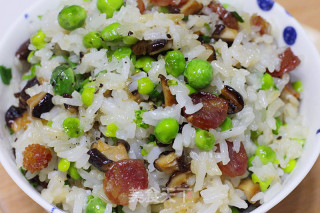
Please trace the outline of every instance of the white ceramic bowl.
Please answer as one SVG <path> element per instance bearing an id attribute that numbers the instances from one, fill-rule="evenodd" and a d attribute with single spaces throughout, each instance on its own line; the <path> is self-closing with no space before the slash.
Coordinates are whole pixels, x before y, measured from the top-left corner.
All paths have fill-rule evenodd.
<path id="1" fill-rule="evenodd" d="M 302 59 L 302 63 L 296 71 L 292 72 L 293 78 L 302 80 L 304 86 L 303 99 L 301 105 L 301 113 L 305 119 L 305 123 L 310 129 L 310 133 L 307 141 L 304 147 L 304 152 L 302 156 L 299 160 L 296 167 L 283 184 L 283 188 L 273 199 L 251 212 L 254 213 L 259 213 L 267 211 L 277 204 L 289 194 L 302 180 L 310 170 L 318 157 L 320 150 L 320 139 L 317 133 L 320 126 L 320 111 L 318 107 L 320 104 L 320 74 L 319 70 L 320 64 L 320 58 L 316 49 L 299 23 L 279 5 L 271 0 L 224 0 L 223 3 L 228 3 L 244 10 L 250 13 L 257 13 L 267 19 L 272 24 L 273 32 L 277 39 L 280 46 L 286 45 L 290 45 L 296 54 Z M 17 82 L 13 80 L 9 88 L 0 83 L 0 101 L 1 124 L 0 135 L 0 159 L 3 166 L 11 177 L 23 191 L 31 197 L 36 202 L 48 211 L 53 212 L 62 212 L 54 206 L 43 199 L 40 195 L 26 180 L 22 175 L 16 166 L 11 146 L 6 138 L 8 137 L 8 132 L 4 127 L 4 113 L 13 102 L 12 89 Z M 28 23 L 40 15 L 44 13 L 46 9 L 55 7 L 59 1 L 54 1 L 38 0 L 33 2 L 33 6 L 18 16 L 12 22 L 10 29 L 8 29 L 0 42 L 0 65 L 12 67 L 14 59 L 14 53 L 18 48 L 31 34 Z M 13 79 L 19 79 L 20 73 L 13 72 Z M 15 0 L 16 4 L 21 1 Z"/>

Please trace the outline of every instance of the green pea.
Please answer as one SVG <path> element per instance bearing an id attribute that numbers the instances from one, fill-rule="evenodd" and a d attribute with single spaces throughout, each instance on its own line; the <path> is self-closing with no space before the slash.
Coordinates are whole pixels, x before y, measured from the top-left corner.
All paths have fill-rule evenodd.
<path id="1" fill-rule="evenodd" d="M 70 165 L 68 172 L 68 173 L 72 179 L 76 180 L 80 180 L 81 178 L 80 174 L 79 174 L 77 169 L 74 164 L 74 163 L 73 161 Z"/>
<path id="2" fill-rule="evenodd" d="M 113 23 L 107 26 L 102 30 L 101 34 L 102 38 L 106 41 L 112 41 L 120 39 L 121 37 L 118 32 L 117 29 L 120 25 L 118 22 L 114 22 L 116 23 Z"/>
<path id="3" fill-rule="evenodd" d="M 275 85 L 274 86 L 274 81 L 272 77 L 269 73 L 264 73 L 261 79 L 262 86 L 261 89 L 264 90 L 269 90 L 269 89 L 274 87 Z"/>
<path id="4" fill-rule="evenodd" d="M 127 36 L 123 37 L 123 43 L 128 45 L 132 45 L 138 42 L 139 39 L 133 36 Z"/>
<path id="5" fill-rule="evenodd" d="M 172 51 L 169 51 L 165 56 L 165 66 L 167 73 L 173 75 L 174 77 L 178 77 L 179 76 L 184 72 L 186 64 L 184 56 L 182 53 L 176 50 Z"/>
<path id="6" fill-rule="evenodd" d="M 101 39 L 101 35 L 97 32 L 90 32 L 84 36 L 83 39 L 83 45 L 87 48 L 94 48 L 98 49 L 102 47 L 102 43 L 103 43 Z"/>
<path id="7" fill-rule="evenodd" d="M 44 48 L 46 43 L 45 38 L 46 37 L 45 33 L 41 30 L 39 30 L 35 35 L 31 37 L 31 44 L 33 44 L 38 50 Z"/>
<path id="8" fill-rule="evenodd" d="M 213 149 L 215 143 L 215 139 L 213 134 L 205 130 L 199 129 L 196 130 L 195 139 L 195 143 L 198 148 L 199 149 L 203 151 L 209 151 Z"/>
<path id="9" fill-rule="evenodd" d="M 115 11 L 119 10 L 123 4 L 123 0 L 97 0 L 97 6 L 98 10 L 102 13 L 105 13 L 107 18 L 112 18 Z"/>
<path id="10" fill-rule="evenodd" d="M 257 147 L 256 152 L 255 154 L 259 157 L 261 162 L 264 164 L 273 163 L 277 160 L 276 158 L 276 154 L 274 150 L 270 147 L 265 145 L 261 145 Z"/>
<path id="11" fill-rule="evenodd" d="M 146 72 L 148 72 L 152 67 L 152 62 L 156 60 L 151 57 L 147 56 L 144 56 L 142 57 L 138 59 L 137 59 L 135 67 L 138 68 L 142 69 Z"/>
<path id="12" fill-rule="evenodd" d="M 117 124 L 112 123 L 107 125 L 107 129 L 105 131 L 105 135 L 108 137 L 116 137 L 116 133 L 118 129 L 119 128 L 115 125 Z"/>
<path id="13" fill-rule="evenodd" d="M 94 83 L 95 82 L 89 82 L 91 83 L 87 83 L 83 88 L 83 90 L 81 96 L 82 101 L 84 105 L 88 107 L 89 106 L 92 104 L 93 100 L 93 96 L 95 92 Z"/>
<path id="14" fill-rule="evenodd" d="M 159 141 L 164 144 L 171 144 L 173 139 L 177 136 L 179 129 L 179 123 L 173 118 L 166 118 L 162 120 L 156 125 L 156 126 L 154 130 L 154 134 Z"/>
<path id="15" fill-rule="evenodd" d="M 297 161 L 295 159 L 291 159 L 291 161 L 290 159 L 286 166 L 283 170 L 285 173 L 291 173 L 294 168 L 295 168 Z"/>
<path id="16" fill-rule="evenodd" d="M 61 65 L 57 67 L 56 67 L 52 73 L 50 83 L 53 87 L 54 93 L 58 95 L 68 94 L 72 94 L 72 93 L 75 89 L 75 78 L 73 69 L 71 68 L 67 65 Z"/>
<path id="17" fill-rule="evenodd" d="M 89 196 L 88 195 L 87 207 L 86 205 L 85 213 L 104 213 L 106 208 L 106 203 L 102 201 L 99 197 L 95 197 L 89 198 Z"/>
<path id="18" fill-rule="evenodd" d="M 70 160 L 69 162 L 66 158 L 62 158 L 62 160 L 61 158 L 58 164 L 58 169 L 63 172 L 67 172 L 69 170 L 70 166 Z"/>
<path id="19" fill-rule="evenodd" d="M 185 84 L 185 85 L 189 90 L 188 96 L 189 95 L 199 92 L 196 90 L 188 84 Z"/>
<path id="20" fill-rule="evenodd" d="M 255 183 L 259 183 L 260 188 L 262 192 L 266 191 L 270 185 L 273 179 L 271 178 L 269 178 L 269 179 L 265 181 L 261 181 L 254 172 L 252 175 L 252 181 Z"/>
<path id="21" fill-rule="evenodd" d="M 138 80 L 138 92 L 141 94 L 146 95 L 151 93 L 151 91 L 152 93 L 154 89 L 154 85 L 153 82 L 149 79 L 151 78 L 145 77 L 144 77 Z"/>
<path id="22" fill-rule="evenodd" d="M 211 82 L 213 78 L 213 69 L 210 63 L 207 61 L 200 59 L 192 59 L 188 64 L 186 69 L 183 75 L 187 78 L 189 85 L 195 89 L 202 89 L 210 85 Z"/>
<path id="23" fill-rule="evenodd" d="M 62 125 L 66 134 L 70 137 L 75 138 L 81 136 L 83 134 L 83 130 L 80 127 L 80 119 L 73 117 L 69 117 L 64 120 Z"/>
<path id="24" fill-rule="evenodd" d="M 276 123 L 276 129 L 271 131 L 274 133 L 272 134 L 278 135 L 279 131 L 280 128 L 283 124 L 280 117 L 276 117 L 275 119 Z"/>
<path id="25" fill-rule="evenodd" d="M 301 81 L 299 80 L 300 81 L 296 81 L 292 83 L 292 86 L 294 90 L 300 93 L 303 92 L 303 85 Z"/>
<path id="26" fill-rule="evenodd" d="M 226 118 L 222 124 L 221 123 L 220 128 L 222 132 L 233 128 L 233 124 L 231 119 L 228 117 L 226 117 Z"/>
<path id="27" fill-rule="evenodd" d="M 58 21 L 61 27 L 67 30 L 71 31 L 81 27 L 84 25 L 87 15 L 87 14 L 84 8 L 80 6 L 76 5 L 71 5 L 73 6 L 68 6 L 62 9 L 59 14 L 58 17 Z"/>
<path id="28" fill-rule="evenodd" d="M 127 57 L 131 58 L 130 57 L 132 52 L 131 48 L 127 47 L 121 47 L 116 50 L 115 51 L 113 55 L 118 59 L 121 59 Z"/>

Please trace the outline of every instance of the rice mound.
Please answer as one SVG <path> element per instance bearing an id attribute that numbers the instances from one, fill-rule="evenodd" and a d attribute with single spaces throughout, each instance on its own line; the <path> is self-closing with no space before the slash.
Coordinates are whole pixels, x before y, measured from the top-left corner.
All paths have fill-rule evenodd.
<path id="1" fill-rule="evenodd" d="M 108 57 L 108 53 L 124 45 L 120 43 L 110 44 L 111 48 L 85 48 L 82 42 L 83 36 L 92 31 L 100 32 L 107 26 L 115 22 L 121 23 L 118 29 L 119 35 L 127 35 L 130 30 L 138 40 L 153 40 L 164 39 L 172 41 L 172 49 L 180 51 L 189 63 L 193 58 L 207 60 L 212 53 L 198 39 L 199 35 L 211 35 L 222 22 L 218 14 L 212 12 L 208 6 L 210 1 L 196 0 L 203 5 L 201 13 L 188 16 L 186 21 L 183 14 L 168 14 L 158 12 L 160 7 L 145 1 L 146 11 L 142 15 L 137 7 L 137 0 L 127 0 L 124 5 L 109 19 L 97 9 L 96 1 L 64 0 L 59 7 L 48 11 L 38 20 L 34 20 L 30 27 L 36 32 L 39 28 L 45 33 L 47 42 L 44 48 L 39 50 L 31 43 L 28 48 L 35 51 L 30 62 L 41 65 L 36 67 L 36 77 L 43 83 L 27 88 L 26 93 L 31 97 L 43 92 L 51 94 L 54 107 L 48 112 L 41 114 L 41 119 L 29 117 L 30 122 L 27 127 L 12 135 L 11 142 L 16 154 L 17 168 L 23 168 L 23 152 L 28 145 L 37 143 L 51 149 L 52 157 L 47 167 L 34 173 L 26 171 L 25 176 L 29 181 L 38 176 L 40 182 L 47 182 L 47 187 L 37 186 L 42 196 L 49 202 L 67 212 L 85 212 L 89 195 L 99 197 L 106 205 L 105 213 L 111 213 L 115 206 L 104 192 L 103 185 L 105 174 L 90 164 L 88 152 L 93 144 L 99 140 L 110 145 L 114 144 L 113 138 L 104 136 L 108 125 L 113 124 L 117 125 L 116 138 L 127 141 L 130 146 L 129 159 L 142 159 L 145 163 L 148 175 L 148 189 L 132 194 L 129 205 L 122 207 L 122 212 L 159 212 L 163 213 L 186 212 L 214 212 L 231 213 L 231 207 L 247 210 L 249 201 L 244 191 L 238 188 L 242 180 L 254 174 L 262 181 L 272 180 L 267 190 L 256 193 L 250 199 L 252 203 L 256 202 L 262 204 L 269 201 L 280 189 L 288 174 L 283 171 L 290 160 L 299 158 L 303 151 L 303 145 L 299 142 L 307 137 L 308 129 L 302 125 L 302 119 L 299 113 L 299 99 L 285 90 L 290 81 L 290 76 L 288 72 L 278 78 L 274 77 L 275 89 L 262 90 L 261 78 L 267 69 L 271 73 L 281 68 L 281 61 L 279 56 L 286 48 L 277 46 L 276 39 L 270 34 L 261 35 L 258 28 L 250 24 L 250 15 L 229 6 L 227 10 L 236 11 L 244 21 L 232 42 L 211 38 L 210 42 L 216 53 L 216 59 L 210 62 L 213 69 L 213 79 L 205 91 L 218 95 L 226 84 L 241 94 L 245 107 L 239 112 L 230 116 L 233 128 L 222 132 L 220 127 L 208 131 L 214 135 L 220 150 L 216 146 L 210 151 L 200 151 L 195 144 L 196 127 L 186 120 L 182 112 L 183 108 L 189 115 L 198 112 L 204 104 L 193 104 L 183 75 L 176 77 L 167 74 L 164 53 L 157 54 L 149 72 L 135 72 L 135 62 L 128 57 L 120 59 Z M 59 65 L 68 63 L 65 57 L 57 55 L 57 49 L 63 53 L 68 53 L 68 60 L 77 65 L 73 69 L 75 74 L 88 75 L 97 89 L 93 96 L 93 103 L 88 107 L 83 104 L 80 92 L 75 90 L 70 97 L 57 96 L 50 81 L 52 72 Z M 190 170 L 193 175 L 187 181 L 189 187 L 184 191 L 172 195 L 165 190 L 170 175 L 159 171 L 153 164 L 162 152 L 172 149 L 177 157 L 187 155 L 190 161 Z M 275 151 L 278 162 L 263 164 L 257 155 L 252 161 L 251 165 L 243 175 L 235 177 L 228 177 L 221 171 L 219 165 L 228 165 L 230 159 L 227 141 L 232 141 L 234 152 L 238 153 L 242 143 L 248 156 L 253 156 L 258 146 L 263 145 L 269 146 Z M 140 95 L 140 103 L 132 99 L 132 93 L 138 90 L 138 80 L 147 76 L 157 87 L 158 93 L 162 91 L 159 74 L 176 83 L 169 86 L 170 91 L 175 97 L 177 104 L 167 106 L 151 104 L 149 95 Z M 149 136 L 154 134 L 154 127 L 164 118 L 174 118 L 182 127 L 171 145 L 166 147 L 150 144 Z M 70 32 L 61 28 L 57 20 L 58 13 L 67 5 L 80 5 L 87 11 L 85 26 Z M 80 137 L 70 138 L 65 132 L 63 125 L 64 119 L 75 116 L 80 119 L 81 129 L 85 132 Z M 73 182 L 67 172 L 58 171 L 58 163 L 62 157 L 73 163 L 82 179 Z M 141 117 L 143 122 L 148 128 L 139 127 L 135 121 L 137 110 L 145 110 Z M 281 117 L 284 124 L 278 130 L 278 134 L 274 134 L 273 130 L 277 129 L 276 117 Z M 74 113 L 66 109 L 65 105 L 77 107 L 78 111 Z M 27 82 L 23 80 L 15 92 L 21 91 Z M 261 132 L 253 141 L 252 132 Z"/>

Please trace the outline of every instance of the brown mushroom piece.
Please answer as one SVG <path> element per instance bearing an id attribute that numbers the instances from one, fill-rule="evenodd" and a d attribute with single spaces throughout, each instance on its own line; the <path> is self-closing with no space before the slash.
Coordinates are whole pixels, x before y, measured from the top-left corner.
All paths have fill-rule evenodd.
<path id="1" fill-rule="evenodd" d="M 247 199 L 250 203 L 254 204 L 257 202 L 251 200 L 253 196 L 260 192 L 260 188 L 259 184 L 253 182 L 251 178 L 247 178 L 242 180 L 241 181 L 238 187 L 237 188 L 243 191 Z"/>
<path id="2" fill-rule="evenodd" d="M 170 176 L 170 177 L 166 185 L 167 191 L 170 193 L 177 193 L 182 191 L 185 189 L 189 188 L 190 186 L 188 183 L 188 179 L 193 175 L 191 171 L 188 171 L 184 172 L 176 172 Z"/>
<path id="3" fill-rule="evenodd" d="M 216 60 L 216 53 L 214 47 L 212 45 L 205 43 L 203 44 L 202 44 L 207 50 L 211 50 L 212 52 L 212 54 L 208 57 L 207 61 L 212 62 L 214 60 Z"/>
<path id="4" fill-rule="evenodd" d="M 90 156 L 89 159 L 89 163 L 91 164 L 99 170 L 103 172 L 106 172 L 111 166 L 115 162 L 109 159 L 97 149 L 95 148 L 92 149 L 91 149 L 86 153 Z"/>
<path id="5" fill-rule="evenodd" d="M 27 60 L 28 57 L 30 53 L 30 50 L 28 48 L 30 44 L 30 39 L 27 40 L 22 44 L 21 45 L 17 51 L 16 50 L 15 56 L 20 60 Z"/>
<path id="6" fill-rule="evenodd" d="M 163 91 L 164 97 L 165 106 L 168 107 L 166 106 L 171 106 L 175 104 L 177 104 L 177 102 L 175 98 L 172 94 L 167 83 L 167 79 L 161 74 L 157 77 L 159 77 L 161 81 L 161 86 Z"/>
<path id="7" fill-rule="evenodd" d="M 43 92 L 40 93 L 28 99 L 27 102 L 28 105 L 30 110 L 30 114 L 34 117 L 36 118 L 40 118 L 41 116 L 41 114 L 48 112 L 54 107 L 54 104 L 52 102 L 52 98 L 53 96 L 51 94 Z"/>
<path id="8" fill-rule="evenodd" d="M 66 108 L 69 112 L 73 113 L 77 113 L 78 111 L 78 106 L 68 105 L 70 104 L 64 104 L 65 110 Z M 63 94 L 63 97 L 66 98 L 72 98 L 72 95 L 68 94 L 64 93 L 66 94 Z"/>
<path id="9" fill-rule="evenodd" d="M 222 90 L 221 89 L 221 94 L 222 95 L 218 96 L 224 99 L 228 102 L 228 114 L 234 114 L 240 112 L 244 107 L 244 103 L 243 98 L 241 94 L 231 87 L 227 85 L 226 84 Z"/>
<path id="10" fill-rule="evenodd" d="M 117 145 L 115 146 L 108 145 L 108 144 L 103 142 L 100 140 L 98 140 L 98 142 L 92 144 L 91 149 L 97 148 L 96 149 L 98 150 L 105 156 L 109 159 L 116 162 L 117 161 L 127 159 L 129 159 L 128 152 L 127 150 L 131 148 L 129 147 L 128 149 L 129 144 L 125 145 L 126 141 L 122 140 L 118 140 Z"/>
<path id="11" fill-rule="evenodd" d="M 6 124 L 12 131 L 16 133 L 18 131 L 22 128 L 26 126 L 27 124 L 31 122 L 28 118 L 27 114 L 26 109 L 18 107 L 12 106 L 7 110 L 7 111 L 5 114 L 5 118 Z"/>
<path id="12" fill-rule="evenodd" d="M 142 101 L 143 103 L 143 100 L 139 92 L 137 91 L 139 90 L 135 90 L 131 92 L 129 92 L 129 98 L 134 101 L 138 103 L 139 105 Z"/>
<path id="13" fill-rule="evenodd" d="M 168 50 L 172 48 L 173 44 L 171 40 L 169 41 L 165 39 L 160 39 L 156 40 L 147 40 L 149 41 L 143 40 L 138 42 L 134 45 L 132 46 L 132 50 L 135 55 L 146 55 L 146 54 L 150 55 L 154 55 L 164 51 Z"/>
<path id="14" fill-rule="evenodd" d="M 16 93 L 15 96 L 15 97 L 19 98 L 19 106 L 23 108 L 26 108 L 27 107 L 27 103 L 26 102 L 30 97 L 26 92 L 27 89 L 32 87 L 36 85 L 40 85 L 39 80 L 38 82 L 37 78 L 32 78 L 34 79 L 29 80 L 25 86 L 21 91 L 20 93 Z"/>
<path id="15" fill-rule="evenodd" d="M 220 39 L 226 42 L 233 42 L 238 34 L 238 30 L 226 27 L 224 29 L 220 31 L 220 29 L 219 29 L 212 34 L 212 37 L 217 40 Z"/>
<path id="16" fill-rule="evenodd" d="M 163 172 L 167 174 L 171 174 L 177 171 L 186 171 L 189 169 L 189 165 L 186 162 L 185 156 L 183 155 L 179 157 L 176 156 L 174 151 L 166 151 L 162 153 L 161 153 L 158 158 L 154 161 L 154 167 L 159 171 Z"/>
<path id="17" fill-rule="evenodd" d="M 191 0 L 187 1 L 180 9 L 180 13 L 184 14 L 185 16 L 198 14 L 202 9 L 203 7 L 203 5 L 195 0 Z"/>

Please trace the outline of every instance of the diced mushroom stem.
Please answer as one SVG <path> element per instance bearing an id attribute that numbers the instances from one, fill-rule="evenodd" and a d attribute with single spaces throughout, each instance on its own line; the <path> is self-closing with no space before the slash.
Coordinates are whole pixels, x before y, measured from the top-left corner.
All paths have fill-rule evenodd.
<path id="1" fill-rule="evenodd" d="M 185 192 L 187 196 L 183 197 L 177 197 L 179 196 L 174 197 L 170 196 L 170 199 L 166 200 L 164 203 L 164 209 L 173 209 L 176 211 L 174 212 L 179 212 L 183 213 L 187 212 L 191 209 L 194 208 L 196 202 L 197 203 L 200 199 L 200 193 L 198 192 L 194 192 L 188 193 L 192 190 Z"/>
<path id="2" fill-rule="evenodd" d="M 133 90 L 135 91 L 129 92 L 129 98 L 134 101 L 138 103 L 139 104 L 144 101 L 143 100 L 141 97 L 140 92 L 139 94 L 138 90 Z"/>
<path id="3" fill-rule="evenodd" d="M 89 159 L 89 163 L 91 164 L 99 170 L 103 172 L 106 172 L 111 166 L 115 162 L 109 159 L 97 149 L 95 148 L 88 150 L 87 154 L 90 155 Z"/>
<path id="4" fill-rule="evenodd" d="M 52 98 L 53 96 L 51 94 L 43 92 L 40 93 L 28 99 L 27 102 L 28 105 L 30 110 L 30 114 L 34 117 L 36 118 L 40 118 L 41 116 L 41 114 L 48 112 L 54 107 L 54 104 L 52 102 Z"/>
<path id="5" fill-rule="evenodd" d="M 97 148 L 96 149 L 98 150 L 109 159 L 116 162 L 117 161 L 127 159 L 129 159 L 128 152 L 127 154 L 128 145 L 124 145 L 124 141 L 121 140 L 119 143 L 119 140 L 116 146 L 112 146 L 105 143 L 100 140 L 98 140 L 98 142 L 92 144 L 91 149 Z"/>
<path id="6" fill-rule="evenodd" d="M 221 34 L 217 34 L 213 33 L 212 36 L 215 40 L 221 39 L 226 42 L 233 42 L 238 34 L 238 30 L 230 28 L 225 28 L 219 33 Z"/>
<path id="7" fill-rule="evenodd" d="M 161 81 L 161 84 L 164 96 L 165 106 L 168 107 L 166 106 L 171 106 L 175 104 L 177 104 L 177 102 L 175 98 L 172 94 L 167 83 L 167 79 L 161 74 L 157 77 L 159 77 Z"/>
<path id="8" fill-rule="evenodd" d="M 180 9 L 180 13 L 184 14 L 185 16 L 197 14 L 202 10 L 203 6 L 202 4 L 194 0 L 191 0 L 187 1 Z"/>
<path id="9" fill-rule="evenodd" d="M 207 61 L 212 62 L 210 61 L 216 60 L 216 53 L 214 47 L 212 45 L 208 44 L 206 44 L 206 43 L 202 45 L 208 50 L 212 51 L 212 53 L 207 60 Z"/>
<path id="10" fill-rule="evenodd" d="M 25 109 L 13 106 L 11 106 L 7 111 L 5 115 L 6 125 L 15 133 L 21 129 L 26 127 L 31 121 L 28 119 L 28 115 Z"/>
<path id="11" fill-rule="evenodd" d="M 271 26 L 265 19 L 260 16 L 256 14 L 253 14 L 250 20 L 251 25 L 259 28 L 259 31 L 260 35 L 269 34 L 270 34 L 271 30 Z"/>
<path id="12" fill-rule="evenodd" d="M 157 40 L 153 40 L 149 41 L 143 40 L 138 42 L 134 45 L 132 46 L 132 50 L 135 55 L 146 55 L 146 54 L 150 55 L 154 55 L 167 50 L 171 49 L 173 44 L 171 40 L 169 41 L 165 39 L 159 39 Z"/>
<path id="13" fill-rule="evenodd" d="M 257 202 L 255 201 L 253 201 L 251 200 L 253 196 L 260 192 L 260 188 L 259 184 L 255 183 L 254 184 L 251 178 L 246 178 L 240 182 L 240 184 L 237 188 L 243 191 L 248 201 L 253 204 Z"/>
<path id="14" fill-rule="evenodd" d="M 242 95 L 234 89 L 232 87 L 225 85 L 224 89 L 221 90 L 221 94 L 222 95 L 218 96 L 224 99 L 228 102 L 228 114 L 234 114 L 240 112 L 244 107 L 244 103 Z"/>
<path id="15" fill-rule="evenodd" d="M 170 177 L 166 185 L 168 193 L 175 193 L 183 191 L 191 186 L 188 183 L 188 179 L 193 175 L 191 171 L 186 171 L 188 172 L 176 172 L 170 176 Z"/>
<path id="16" fill-rule="evenodd" d="M 158 158 L 154 161 L 154 167 L 158 170 L 167 174 L 171 174 L 177 171 L 184 171 L 188 170 L 189 166 L 186 162 L 184 156 L 178 157 L 176 156 L 174 151 L 166 151 L 162 153 L 161 153 Z"/>

